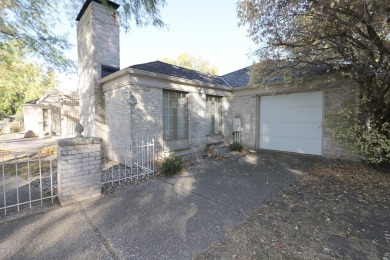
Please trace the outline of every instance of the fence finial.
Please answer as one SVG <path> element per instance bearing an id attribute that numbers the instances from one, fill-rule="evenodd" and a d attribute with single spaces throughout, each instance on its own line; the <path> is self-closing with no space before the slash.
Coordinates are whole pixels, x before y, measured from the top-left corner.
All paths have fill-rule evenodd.
<path id="1" fill-rule="evenodd" d="M 82 133 L 84 130 L 84 128 L 80 123 L 75 126 L 76 137 L 83 137 Z"/>

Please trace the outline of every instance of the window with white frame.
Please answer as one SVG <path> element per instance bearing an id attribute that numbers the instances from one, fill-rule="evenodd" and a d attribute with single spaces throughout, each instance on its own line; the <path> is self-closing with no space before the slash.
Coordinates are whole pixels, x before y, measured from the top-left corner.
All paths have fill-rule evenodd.
<path id="1" fill-rule="evenodd" d="M 207 120 L 206 131 L 207 135 L 217 135 L 222 134 L 222 97 L 212 96 L 206 96 L 206 114 Z"/>
<path id="2" fill-rule="evenodd" d="M 166 140 L 179 139 L 188 138 L 188 116 L 187 99 L 186 97 L 187 93 L 183 92 L 163 90 L 163 117 L 164 139 Z"/>

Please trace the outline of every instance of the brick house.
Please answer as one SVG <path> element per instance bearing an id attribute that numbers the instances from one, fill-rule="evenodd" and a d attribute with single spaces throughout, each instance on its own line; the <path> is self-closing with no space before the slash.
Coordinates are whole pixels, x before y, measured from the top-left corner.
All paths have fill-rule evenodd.
<path id="1" fill-rule="evenodd" d="M 279 82 L 273 83 L 272 92 L 264 89 L 250 88 L 248 84 L 248 67 L 222 76 L 213 76 L 158 61 L 135 65 L 119 70 L 119 18 L 116 9 L 120 6 L 109 1 L 110 9 L 104 7 L 97 1 L 88 0 L 84 5 L 77 18 L 78 24 L 77 30 L 79 63 L 80 120 L 85 129 L 85 136 L 101 136 L 108 152 L 124 145 L 131 140 L 138 138 L 152 137 L 156 139 L 161 152 L 173 152 L 185 154 L 200 152 L 208 145 L 227 144 L 233 141 L 233 131 L 240 131 L 243 144 L 254 149 L 266 149 L 341 158 L 346 156 L 345 151 L 334 146 L 327 130 L 323 125 L 326 114 L 338 108 L 343 100 L 355 95 L 356 87 L 353 82 L 338 78 L 330 82 L 325 74 L 314 74 L 308 77 L 297 87 L 285 87 Z"/>

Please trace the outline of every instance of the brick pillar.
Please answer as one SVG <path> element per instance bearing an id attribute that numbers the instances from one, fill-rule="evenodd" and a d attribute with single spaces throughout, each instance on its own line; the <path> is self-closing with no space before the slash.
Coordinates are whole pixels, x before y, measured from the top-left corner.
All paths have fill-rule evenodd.
<path id="1" fill-rule="evenodd" d="M 88 137 L 77 137 L 73 138 L 61 139 L 57 141 L 58 170 L 57 176 L 58 180 L 58 197 L 61 205 L 64 206 L 79 201 L 100 196 L 101 194 L 101 149 L 102 141 L 100 138 Z"/>

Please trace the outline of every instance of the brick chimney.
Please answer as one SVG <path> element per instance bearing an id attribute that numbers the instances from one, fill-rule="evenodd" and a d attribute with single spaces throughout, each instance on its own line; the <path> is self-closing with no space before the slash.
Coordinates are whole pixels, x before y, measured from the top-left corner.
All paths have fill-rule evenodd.
<path id="1" fill-rule="evenodd" d="M 88 136 L 103 137 L 105 131 L 104 124 L 104 107 L 103 92 L 97 81 L 108 73 L 107 71 L 111 72 L 119 70 L 120 62 L 119 31 L 119 13 L 116 11 L 119 5 L 107 0 L 108 6 L 101 5 L 102 0 L 86 0 L 76 19 L 78 21 L 77 28 L 78 64 L 78 83 L 80 95 L 80 122 L 85 128 L 84 135 Z"/>

